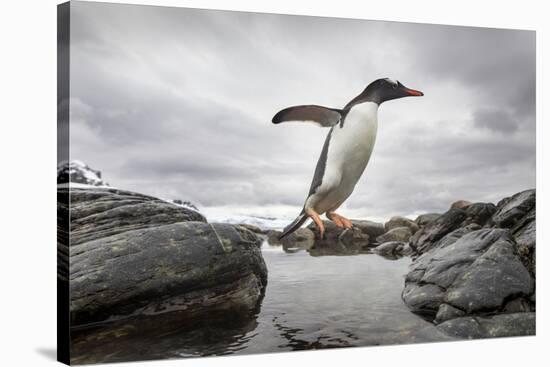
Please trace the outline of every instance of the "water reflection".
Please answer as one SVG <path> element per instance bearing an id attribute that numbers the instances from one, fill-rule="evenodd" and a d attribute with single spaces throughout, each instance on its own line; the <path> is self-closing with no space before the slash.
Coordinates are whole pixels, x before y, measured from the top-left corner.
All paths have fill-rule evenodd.
<path id="1" fill-rule="evenodd" d="M 300 334 L 305 334 L 305 330 L 299 328 L 295 328 L 283 325 L 277 321 L 277 316 L 273 320 L 273 325 L 279 330 L 282 337 L 287 340 L 286 344 L 279 346 L 285 349 L 289 347 L 293 350 L 307 350 L 322 349 L 354 346 L 345 339 L 323 335 L 318 336 L 312 341 L 310 341 L 300 338 Z M 347 332 L 346 335 L 347 339 L 358 340 L 358 338 L 351 333 Z"/>
<path id="2" fill-rule="evenodd" d="M 312 256 L 350 256 L 362 254 L 372 254 L 371 249 L 368 244 L 357 242 L 352 242 L 328 240 L 321 240 L 317 239 L 314 241 L 289 242 L 275 243 L 275 244 L 267 242 L 264 245 L 269 246 L 276 247 L 280 246 L 285 253 L 296 253 L 304 250 Z M 391 259 L 396 259 L 400 257 L 394 257 Z"/>
<path id="3" fill-rule="evenodd" d="M 369 253 L 368 248 L 354 243 L 346 243 L 339 241 L 316 241 L 314 245 L 309 249 L 308 248 L 308 253 L 312 256 L 348 256 L 352 255 L 365 254 Z"/>
<path id="4" fill-rule="evenodd" d="M 442 334 L 430 323 L 411 313 L 401 300 L 401 292 L 410 259 L 405 257 L 391 261 L 370 253 L 368 248 L 351 244 L 317 241 L 312 245 L 287 245 L 271 246 L 265 241 L 262 250 L 268 269 L 268 282 L 264 297 L 254 312 L 245 314 L 209 314 L 207 319 L 190 323 L 176 313 L 123 321 L 99 327 L 73 331 L 73 363 L 91 363 L 234 354 L 265 353 L 279 351 L 303 350 L 450 340 L 448 336 Z"/>
<path id="5" fill-rule="evenodd" d="M 78 364 L 101 363 L 155 359 L 232 354 L 246 347 L 249 340 L 255 336 L 251 331 L 255 330 L 258 324 L 257 317 L 259 310 L 259 304 L 257 310 L 248 314 L 236 313 L 224 314 L 220 313 L 209 315 L 208 319 L 189 322 L 181 312 L 170 313 L 153 316 L 143 316 L 94 327 L 73 330 L 72 362 Z"/>

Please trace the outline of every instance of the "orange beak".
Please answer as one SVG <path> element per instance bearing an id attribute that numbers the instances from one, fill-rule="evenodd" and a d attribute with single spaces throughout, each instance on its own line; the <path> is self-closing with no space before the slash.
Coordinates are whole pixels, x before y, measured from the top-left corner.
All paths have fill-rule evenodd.
<path id="1" fill-rule="evenodd" d="M 422 92 L 417 90 L 406 88 L 404 88 L 404 92 L 406 93 L 410 96 L 422 96 L 425 94 Z"/>

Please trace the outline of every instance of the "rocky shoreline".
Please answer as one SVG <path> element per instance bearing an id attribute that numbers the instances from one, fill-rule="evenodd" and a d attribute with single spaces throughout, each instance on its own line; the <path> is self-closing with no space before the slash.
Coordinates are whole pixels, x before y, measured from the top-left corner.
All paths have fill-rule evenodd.
<path id="1" fill-rule="evenodd" d="M 70 271 L 61 266 L 57 272 L 60 279 L 69 279 L 71 320 L 71 326 L 80 326 L 99 322 L 112 321 L 130 316 L 149 315 L 180 311 L 182 318 L 192 320 L 207 314 L 222 311 L 227 314 L 248 312 L 255 309 L 263 294 L 267 280 L 267 270 L 260 251 L 261 239 L 253 233 L 238 226 L 227 224 L 209 224 L 200 213 L 148 196 L 112 188 L 70 188 L 70 250 L 67 236 L 60 236 L 62 242 L 57 245 L 63 255 L 70 254 Z M 61 197 L 69 195 L 69 188 L 58 188 L 58 193 Z M 67 208 L 60 207 L 61 216 L 69 216 Z"/>
<path id="2" fill-rule="evenodd" d="M 264 240 L 271 246 L 280 246 L 287 252 L 307 251 L 311 256 L 376 254 L 391 260 L 410 255 L 412 262 L 403 283 L 402 300 L 410 310 L 432 323 L 445 334 L 462 339 L 535 334 L 536 296 L 536 193 L 534 189 L 520 192 L 497 203 L 471 203 L 463 200 L 453 203 L 447 212 L 422 214 L 414 220 L 397 216 L 384 223 L 353 219 L 353 229 L 343 229 L 326 220 L 326 238 L 320 239 L 313 224 L 301 229 L 282 240 L 278 239 L 280 231 L 264 229 L 248 224 L 208 223 L 206 218 L 192 207 L 98 184 L 97 178 L 92 185 L 58 186 L 58 277 L 70 290 L 71 326 L 76 328 L 128 318 L 177 313 L 180 321 L 194 322 L 217 315 L 223 319 L 244 319 L 256 311 L 261 304 L 269 275 L 260 249 Z M 73 168 L 61 172 L 84 180 L 92 174 L 81 174 Z"/>
<path id="3" fill-rule="evenodd" d="M 457 338 L 476 338 L 535 334 L 535 322 L 536 300 L 535 296 L 536 222 L 536 193 L 534 189 L 524 191 L 502 200 L 496 205 L 489 203 L 471 203 L 463 200 L 453 203 L 448 211 L 442 214 L 429 213 L 418 216 L 415 220 L 397 216 L 383 224 L 367 221 L 353 220 L 354 228 L 348 229 L 337 228 L 332 222 L 324 222 L 326 229 L 325 238 L 320 239 L 313 225 L 299 230 L 282 240 L 277 239 L 281 231 L 253 229 L 258 233 L 263 233 L 271 245 L 281 245 L 285 251 L 307 250 L 312 256 L 323 255 L 354 255 L 364 253 L 373 253 L 392 259 L 411 255 L 412 263 L 405 280 L 402 298 L 411 311 L 434 323 L 442 331 Z"/>

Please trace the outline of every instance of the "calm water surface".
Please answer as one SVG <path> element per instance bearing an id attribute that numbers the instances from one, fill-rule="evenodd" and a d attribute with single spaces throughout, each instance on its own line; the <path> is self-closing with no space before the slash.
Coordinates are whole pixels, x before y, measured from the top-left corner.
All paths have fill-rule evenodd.
<path id="1" fill-rule="evenodd" d="M 74 334 L 73 363 L 111 362 L 129 360 L 169 358 L 216 355 L 261 353 L 281 351 L 411 343 L 450 340 L 430 323 L 410 312 L 403 303 L 400 296 L 410 259 L 406 257 L 396 260 L 389 260 L 373 254 L 362 254 L 346 256 L 313 256 L 307 251 L 287 253 L 280 247 L 273 247 L 264 242 L 262 251 L 268 268 L 268 285 L 261 306 L 256 314 L 221 324 L 217 322 L 208 323 L 193 327 L 179 327 L 173 315 L 135 320 Z"/>

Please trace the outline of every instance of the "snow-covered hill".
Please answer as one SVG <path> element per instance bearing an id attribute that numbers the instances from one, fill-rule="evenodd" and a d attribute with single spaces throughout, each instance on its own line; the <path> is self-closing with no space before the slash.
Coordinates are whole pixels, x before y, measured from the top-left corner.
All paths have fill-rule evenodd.
<path id="1" fill-rule="evenodd" d="M 57 184 L 63 184 L 72 183 L 94 186 L 109 186 L 109 184 L 101 179 L 101 171 L 92 169 L 86 164 L 78 160 L 74 160 L 70 162 L 64 161 L 59 163 L 57 169 Z"/>

